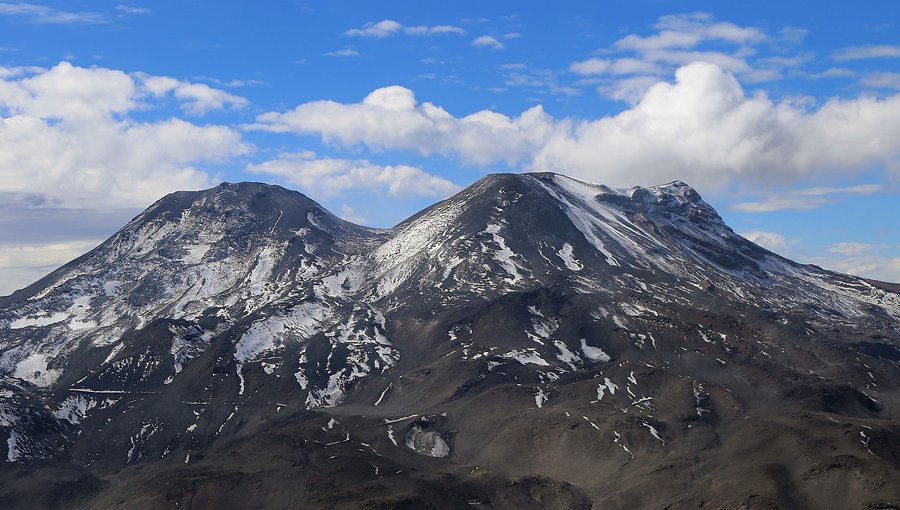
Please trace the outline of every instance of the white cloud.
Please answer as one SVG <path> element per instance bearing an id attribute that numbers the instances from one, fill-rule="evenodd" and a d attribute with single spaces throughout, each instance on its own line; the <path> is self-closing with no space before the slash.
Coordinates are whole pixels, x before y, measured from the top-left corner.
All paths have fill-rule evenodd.
<path id="1" fill-rule="evenodd" d="M 611 74 L 617 75 L 640 74 L 660 74 L 664 71 L 659 66 L 652 62 L 631 58 L 621 58 L 613 60 L 594 58 L 583 61 L 575 62 L 570 65 L 569 70 L 577 74 L 588 76 L 592 75 Z"/>
<path id="2" fill-rule="evenodd" d="M 349 48 L 345 48 L 347 49 L 338 50 L 325 53 L 326 56 L 341 57 L 359 57 L 360 55 L 356 50 Z"/>
<path id="3" fill-rule="evenodd" d="M 143 83 L 143 87 L 153 95 L 159 97 L 171 92 L 181 101 L 181 106 L 184 111 L 193 115 L 202 115 L 214 110 L 237 109 L 245 107 L 248 103 L 245 98 L 231 94 L 222 90 L 213 88 L 205 84 L 182 81 L 167 77 L 147 76 Z"/>
<path id="4" fill-rule="evenodd" d="M 454 192 L 459 191 L 460 187 L 445 179 L 428 173 L 418 168 L 404 165 L 395 165 L 381 166 L 365 160 L 354 160 L 323 158 L 315 159 L 313 154 L 306 153 L 284 155 L 279 159 L 248 166 L 247 170 L 253 173 L 260 173 L 278 176 L 316 196 L 339 196 L 347 190 L 358 189 L 385 192 L 393 196 L 412 196 L 445 197 Z"/>
<path id="5" fill-rule="evenodd" d="M 40 197 L 46 204 L 66 208 L 144 206 L 164 194 L 179 189 L 195 189 L 212 184 L 208 175 L 193 167 L 194 163 L 222 161 L 251 150 L 238 132 L 223 126 L 194 124 L 175 118 L 153 122 L 135 120 L 130 114 L 153 105 L 144 102 L 155 97 L 140 86 L 137 79 L 121 71 L 98 68 L 82 68 L 63 62 L 53 68 L 0 80 L 0 192 Z"/>
<path id="6" fill-rule="evenodd" d="M 883 166 L 891 173 L 900 175 L 900 95 L 882 99 L 867 97 L 848 100 L 834 99 L 811 111 L 783 103 L 775 103 L 760 92 L 748 97 L 734 77 L 717 66 L 706 63 L 692 63 L 677 70 L 675 83 L 658 83 L 652 86 L 634 107 L 615 116 L 589 121 L 574 122 L 561 134 L 556 130 L 540 147 L 529 166 L 538 169 L 555 169 L 612 184 L 657 183 L 679 178 L 700 186 L 717 186 L 739 181 L 749 184 L 797 181 L 808 175 L 851 174 L 862 169 Z"/>
<path id="7" fill-rule="evenodd" d="M 473 40 L 471 44 L 476 47 L 483 48 L 495 49 L 496 50 L 504 48 L 504 44 L 492 36 L 486 35 L 482 35 Z"/>
<path id="8" fill-rule="evenodd" d="M 753 213 L 771 212 L 782 210 L 808 210 L 815 209 L 836 201 L 835 195 L 847 194 L 864 195 L 878 193 L 884 191 L 884 186 L 875 184 L 859 185 L 839 188 L 831 187 L 819 187 L 796 190 L 784 193 L 776 193 L 760 201 L 743 202 L 732 205 L 730 209 Z"/>
<path id="9" fill-rule="evenodd" d="M 731 23 L 723 22 L 713 22 L 712 15 L 705 13 L 692 13 L 687 14 L 663 16 L 655 26 L 660 32 L 651 36 L 643 37 L 634 34 L 630 34 L 616 42 L 615 46 L 620 49 L 635 50 L 642 52 L 674 49 L 691 48 L 705 41 L 722 41 L 738 44 L 745 44 L 763 41 L 767 37 L 758 29 L 751 27 L 741 27 Z"/>
<path id="10" fill-rule="evenodd" d="M 741 234 L 745 238 L 773 252 L 782 254 L 788 245 L 788 241 L 783 235 L 771 232 L 761 231 L 753 231 Z"/>
<path id="11" fill-rule="evenodd" d="M 405 26 L 394 20 L 387 19 L 377 22 L 371 22 L 367 23 L 361 28 L 354 28 L 346 31 L 345 35 L 353 37 L 368 37 L 383 38 L 402 33 L 414 35 L 465 34 L 465 30 L 459 27 L 448 25 L 424 26 L 426 25 L 409 26 Z"/>
<path id="12" fill-rule="evenodd" d="M 844 61 L 878 58 L 900 58 L 900 46 L 892 45 L 870 45 L 864 46 L 845 47 L 835 52 L 833 59 L 840 62 Z"/>
<path id="13" fill-rule="evenodd" d="M 108 21 L 102 14 L 89 12 L 76 12 L 64 11 L 43 5 L 27 3 L 16 3 L 0 2 L 0 16 L 16 16 L 26 18 L 38 24 L 92 24 L 105 23 Z"/>
<path id="14" fill-rule="evenodd" d="M 399 32 L 402 28 L 402 24 L 393 20 L 384 20 L 376 23 L 374 22 L 367 23 L 363 28 L 356 28 L 345 31 L 345 35 L 349 36 L 382 37 L 386 37 Z"/>
<path id="15" fill-rule="evenodd" d="M 424 26 L 420 26 L 404 27 L 404 32 L 408 34 L 417 35 L 428 35 L 451 34 L 457 34 L 462 35 L 466 33 L 465 30 L 459 27 L 448 25 Z"/>
<path id="16" fill-rule="evenodd" d="M 651 184 L 680 179 L 708 189 L 739 181 L 748 185 L 796 182 L 808 176 L 846 175 L 874 167 L 884 167 L 891 175 L 900 175 L 900 95 L 883 98 L 832 99 L 815 109 L 773 101 L 761 92 L 747 96 L 733 75 L 710 63 L 692 63 L 677 70 L 675 82 L 654 83 L 633 107 L 613 116 L 590 120 L 553 119 L 538 105 L 513 118 L 488 110 L 458 118 L 432 103 L 417 104 L 413 92 L 400 86 L 375 90 L 360 103 L 343 104 L 332 101 L 318 101 L 300 105 L 287 113 L 272 112 L 260 115 L 250 129 L 318 135 L 330 143 L 345 146 L 367 145 L 370 149 L 402 149 L 455 156 L 481 166 L 503 161 L 523 169 L 554 170 L 614 185 Z"/>
<path id="17" fill-rule="evenodd" d="M 343 146 L 365 145 L 373 149 L 408 149 L 427 155 L 435 153 L 460 156 L 464 160 L 480 164 L 488 164 L 498 161 L 513 163 L 527 157 L 547 137 L 547 130 L 554 127 L 551 119 L 540 106 L 531 108 L 514 119 L 487 109 L 459 119 L 432 103 L 417 103 L 413 91 L 399 86 L 392 86 L 375 90 L 360 103 L 344 104 L 331 101 L 319 101 L 303 104 L 285 113 L 271 112 L 258 116 L 257 123 L 247 128 L 279 132 L 291 132 L 320 135 L 326 142 Z"/>

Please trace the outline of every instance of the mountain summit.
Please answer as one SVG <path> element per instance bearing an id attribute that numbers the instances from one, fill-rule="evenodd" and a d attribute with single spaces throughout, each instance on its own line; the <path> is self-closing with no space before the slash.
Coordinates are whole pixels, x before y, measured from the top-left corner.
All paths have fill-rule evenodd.
<path id="1" fill-rule="evenodd" d="M 655 187 L 611 188 L 551 173 L 491 175 L 390 229 L 371 229 L 343 221 L 301 193 L 258 183 L 224 184 L 206 191 L 173 193 L 152 205 L 99 247 L 0 302 L 0 439 L 6 437 L 0 500 L 4 507 L 166 505 L 236 507 L 420 508 L 761 507 L 882 507 L 900 502 L 900 392 L 900 294 L 883 285 L 787 260 L 735 234 L 693 188 L 678 181 Z"/>

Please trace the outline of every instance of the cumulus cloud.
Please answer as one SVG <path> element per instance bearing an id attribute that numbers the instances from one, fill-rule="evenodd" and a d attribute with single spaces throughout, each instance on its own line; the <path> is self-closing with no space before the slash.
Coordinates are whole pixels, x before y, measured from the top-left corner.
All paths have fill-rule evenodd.
<path id="1" fill-rule="evenodd" d="M 363 145 L 373 149 L 407 149 L 425 154 L 445 154 L 484 166 L 503 161 L 522 169 L 553 170 L 614 185 L 654 184 L 679 178 L 707 188 L 735 183 L 792 183 L 813 175 L 824 177 L 883 166 L 893 175 L 900 175 L 900 94 L 886 98 L 833 99 L 812 110 L 788 102 L 776 103 L 761 92 L 748 96 L 733 75 L 713 64 L 700 62 L 680 67 L 673 83 L 660 81 L 652 85 L 634 106 L 614 116 L 593 119 L 554 119 L 538 105 L 513 118 L 488 110 L 458 118 L 435 104 L 417 102 L 411 90 L 396 86 L 375 90 L 361 102 L 348 104 L 329 101 L 307 102 L 286 113 L 272 112 L 260 115 L 250 129 L 317 135 L 330 144 L 349 147 Z"/>
<path id="2" fill-rule="evenodd" d="M 837 61 L 845 61 L 866 59 L 879 58 L 900 58 L 900 46 L 892 45 L 870 45 L 866 46 L 858 46 L 842 48 L 834 53 L 834 59 Z"/>
<path id="3" fill-rule="evenodd" d="M 361 189 L 388 193 L 393 196 L 412 196 L 445 197 L 454 192 L 459 191 L 460 187 L 445 179 L 428 173 L 418 168 L 404 165 L 378 165 L 365 160 L 355 160 L 324 158 L 318 159 L 311 152 L 310 153 L 286 154 L 278 159 L 248 166 L 247 171 L 278 176 L 316 196 L 340 196 L 343 192 L 353 189 Z"/>
<path id="4" fill-rule="evenodd" d="M 175 118 L 152 122 L 136 120 L 131 114 L 152 106 L 145 102 L 155 95 L 142 87 L 144 76 L 135 77 L 121 71 L 98 68 L 80 68 L 64 62 L 50 69 L 35 70 L 0 80 L 0 193 L 29 197 L 29 203 L 68 208 L 132 207 L 137 204 L 144 206 L 164 194 L 179 189 L 197 189 L 211 184 L 209 175 L 193 166 L 198 163 L 223 161 L 251 150 L 237 131 L 224 126 L 195 124 Z M 191 95 L 186 97 L 189 104 L 201 100 Z"/>
<path id="5" fill-rule="evenodd" d="M 589 121 L 574 122 L 561 135 L 558 131 L 537 150 L 530 165 L 535 168 L 556 169 L 617 184 L 662 182 L 676 178 L 711 186 L 723 185 L 739 180 L 750 183 L 797 181 L 813 173 L 820 175 L 849 173 L 881 164 L 896 175 L 900 166 L 900 96 L 879 99 L 868 97 L 849 100 L 833 99 L 812 112 L 784 103 L 776 103 L 761 93 L 747 96 L 733 75 L 710 63 L 692 63 L 677 70 L 675 83 L 660 82 L 652 86 L 635 106 L 615 116 Z"/>
<path id="6" fill-rule="evenodd" d="M 387 19 L 377 22 L 371 22 L 367 23 L 361 28 L 354 28 L 346 31 L 345 35 L 353 37 L 366 37 L 383 38 L 403 33 L 413 35 L 465 34 L 465 30 L 459 27 L 448 25 L 424 26 L 426 25 L 405 26 L 394 20 Z"/>
<path id="7" fill-rule="evenodd" d="M 744 212 L 759 213 L 783 210 L 808 210 L 815 209 L 836 201 L 836 196 L 844 194 L 872 194 L 884 191 L 884 186 L 876 184 L 861 185 L 844 187 L 819 187 L 803 189 L 782 193 L 774 193 L 763 200 L 737 203 L 731 206 L 732 209 Z"/>
<path id="8" fill-rule="evenodd" d="M 320 135 L 327 143 L 343 146 L 365 145 L 372 149 L 400 149 L 413 150 L 425 155 L 435 154 L 456 155 L 468 162 L 485 165 L 499 161 L 505 161 L 511 164 L 528 157 L 547 137 L 548 131 L 555 128 L 553 121 L 540 106 L 533 107 L 514 119 L 487 109 L 461 118 L 455 117 L 442 108 L 431 103 L 417 103 L 413 91 L 399 86 L 391 86 L 375 90 L 359 103 L 345 104 L 332 101 L 319 101 L 303 104 L 285 113 L 271 112 L 259 116 L 255 125 L 246 126 L 250 129 Z"/>
<path id="9" fill-rule="evenodd" d="M 504 44 L 492 36 L 486 35 L 482 35 L 473 40 L 471 44 L 476 47 L 483 48 L 494 49 L 496 50 L 504 48 Z"/>

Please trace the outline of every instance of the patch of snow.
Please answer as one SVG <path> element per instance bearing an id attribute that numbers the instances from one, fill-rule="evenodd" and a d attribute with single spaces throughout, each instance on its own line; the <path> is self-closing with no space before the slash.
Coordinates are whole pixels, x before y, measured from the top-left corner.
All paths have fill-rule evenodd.
<path id="1" fill-rule="evenodd" d="M 543 404 L 548 401 L 549 397 L 541 388 L 538 388 L 537 392 L 535 396 L 535 401 L 537 408 L 542 408 Z"/>
<path id="2" fill-rule="evenodd" d="M 657 430 L 651 425 L 645 422 L 642 422 L 642 425 L 647 428 L 650 432 L 652 436 L 658 440 L 664 445 L 666 444 L 665 442 L 660 436 Z"/>
<path id="3" fill-rule="evenodd" d="M 574 353 L 562 342 L 556 339 L 553 343 L 561 353 L 557 355 L 557 359 L 558 359 L 569 366 L 573 370 L 577 370 L 577 365 L 583 362 L 583 361 L 578 355 Z"/>
<path id="4" fill-rule="evenodd" d="M 392 383 L 390 383 L 382 392 L 377 400 L 373 405 L 378 406 L 382 401 L 387 393 L 391 388 L 392 387 Z"/>
<path id="5" fill-rule="evenodd" d="M 572 245 L 568 243 L 564 243 L 563 247 L 556 253 L 564 262 L 567 268 L 573 271 L 580 271 L 584 267 L 582 263 L 575 258 L 573 254 L 573 249 Z"/>
<path id="6" fill-rule="evenodd" d="M 201 263 L 204 256 L 212 246 L 209 244 L 200 244 L 198 245 L 187 245 L 183 247 L 186 251 L 185 255 L 180 258 L 181 262 L 188 264 L 197 264 Z"/>
<path id="7" fill-rule="evenodd" d="M 20 457 L 20 453 L 18 450 L 18 433 L 14 429 L 10 429 L 10 434 L 7 440 L 7 446 L 8 450 L 7 461 L 10 462 L 14 462 L 18 461 Z"/>
<path id="8" fill-rule="evenodd" d="M 495 243 L 499 245 L 500 249 L 494 251 L 493 257 L 510 276 L 507 280 L 512 284 L 516 284 L 522 277 L 519 272 L 519 266 L 515 263 L 514 259 L 517 255 L 507 246 L 504 238 L 499 234 L 500 230 L 500 225 L 494 224 L 488 224 L 484 232 L 491 234 Z"/>
<path id="9" fill-rule="evenodd" d="M 19 329 L 27 327 L 42 327 L 54 324 L 59 323 L 69 318 L 69 314 L 64 312 L 57 312 L 50 314 L 36 315 L 28 317 L 23 317 L 12 321 L 9 325 L 9 329 Z"/>
<path id="10" fill-rule="evenodd" d="M 550 366 L 550 364 L 542 358 L 540 356 L 534 349 L 527 348 L 520 350 L 515 350 L 499 355 L 502 357 L 512 359 L 524 365 L 531 364 L 542 366 Z"/>
<path id="11" fill-rule="evenodd" d="M 606 362 L 611 360 L 611 357 L 601 349 L 599 348 L 587 345 L 586 339 L 583 338 L 580 340 L 581 344 L 581 349 L 586 358 L 592 361 Z"/>
<path id="12" fill-rule="evenodd" d="M 256 323 L 251 326 L 238 342 L 235 348 L 235 358 L 238 362 L 243 363 L 253 360 L 263 353 L 274 350 L 281 346 L 286 336 L 292 334 L 307 338 L 311 336 L 316 332 L 316 328 L 325 318 L 329 309 L 318 302 L 313 301 L 300 304 L 292 309 L 289 315 L 272 317 Z"/>
<path id="13" fill-rule="evenodd" d="M 615 392 L 619 387 L 608 378 L 604 378 L 604 382 L 598 385 L 597 390 L 597 401 L 602 399 L 607 390 L 611 395 L 615 395 Z"/>
<path id="14" fill-rule="evenodd" d="M 48 356 L 39 352 L 34 352 L 16 363 L 12 376 L 24 380 L 41 387 L 49 387 L 56 381 L 61 374 L 59 370 L 48 368 Z"/>
<path id="15" fill-rule="evenodd" d="M 104 295 L 108 297 L 112 297 L 118 294 L 119 287 L 121 286 L 122 282 L 114 280 L 110 280 L 112 281 L 107 281 L 103 283 L 103 287 Z"/>

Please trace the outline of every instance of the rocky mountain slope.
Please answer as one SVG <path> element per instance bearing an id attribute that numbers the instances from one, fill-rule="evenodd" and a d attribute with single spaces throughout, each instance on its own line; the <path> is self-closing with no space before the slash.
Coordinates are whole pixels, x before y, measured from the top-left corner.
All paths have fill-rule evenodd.
<path id="1" fill-rule="evenodd" d="M 890 286 L 791 262 L 738 236 L 690 186 L 679 182 L 649 188 L 613 189 L 554 174 L 492 175 L 389 230 L 368 229 L 341 220 L 301 194 L 261 183 L 225 184 L 202 192 L 178 192 L 161 199 L 99 247 L 0 302 L 0 440 L 0 459 L 0 503 L 5 507 L 140 507 L 483 508 L 696 508 L 889 508 L 900 504 L 900 295 Z"/>

